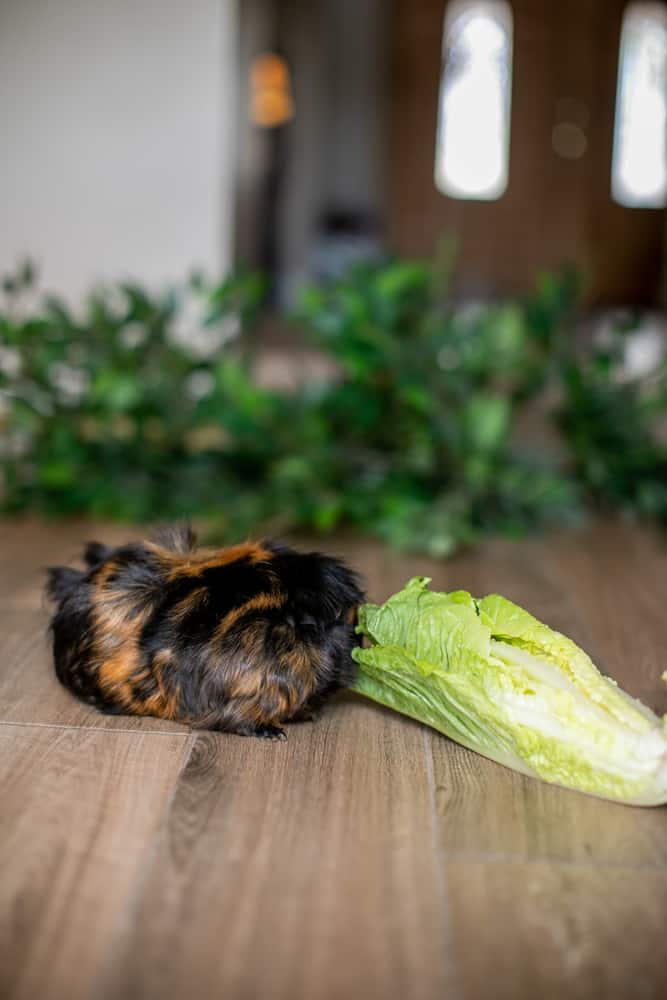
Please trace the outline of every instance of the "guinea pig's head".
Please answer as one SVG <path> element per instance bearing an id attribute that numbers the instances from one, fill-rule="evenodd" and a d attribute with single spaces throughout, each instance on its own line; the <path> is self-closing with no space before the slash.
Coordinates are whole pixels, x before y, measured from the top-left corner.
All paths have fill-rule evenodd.
<path id="1" fill-rule="evenodd" d="M 317 693 L 322 695 L 333 689 L 351 684 L 355 674 L 355 664 L 351 656 L 352 648 L 360 643 L 355 631 L 357 620 L 357 611 L 365 596 L 358 577 L 342 560 L 316 552 L 302 553 L 275 545 L 273 568 L 277 570 L 287 598 L 285 611 L 288 624 L 297 642 L 310 650 L 318 675 Z"/>

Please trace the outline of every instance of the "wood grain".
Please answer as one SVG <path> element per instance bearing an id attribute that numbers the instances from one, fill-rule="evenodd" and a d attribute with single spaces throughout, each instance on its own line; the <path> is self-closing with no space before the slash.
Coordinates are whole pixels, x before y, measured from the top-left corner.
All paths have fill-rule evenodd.
<path id="1" fill-rule="evenodd" d="M 423 730 L 407 720 L 399 720 L 349 696 L 330 706 L 317 724 L 291 727 L 287 744 L 276 747 L 231 737 L 199 736 L 188 767 L 182 773 L 158 853 L 137 904 L 104 996 L 177 998 L 187 994 L 201 996 L 293 998 L 384 997 L 424 998 L 445 995 L 450 979 L 447 912 L 438 856 L 433 847 L 431 792 L 423 752 Z"/>
<path id="2" fill-rule="evenodd" d="M 532 999 L 667 996 L 667 968 L 661 951 L 667 912 L 667 809 L 642 810 L 613 805 L 525 778 L 471 753 L 424 727 L 352 695 L 339 696 L 315 723 L 290 726 L 286 745 L 202 733 L 195 736 L 156 720 L 105 717 L 79 704 L 55 682 L 45 635 L 46 611 L 41 604 L 42 565 L 69 560 L 88 536 L 120 541 L 129 534 L 120 527 L 0 522 L 0 996 L 9 1000 L 164 1000 L 191 995 L 199 1000 L 338 1000 Z M 383 600 L 413 575 L 431 575 L 436 588 L 505 593 L 581 643 L 610 675 L 658 709 L 664 702 L 664 607 L 667 590 L 666 536 L 622 522 L 606 522 L 541 538 L 493 541 L 446 562 L 395 555 L 380 545 L 340 535 L 324 547 L 350 559 L 365 574 L 371 599 Z"/>
<path id="3" fill-rule="evenodd" d="M 156 832 L 189 748 L 188 736 L 103 733 L 82 730 L 0 725 L 0 800 L 3 809 L 0 830 L 0 943 L 0 982 L 5 995 L 17 999 L 39 997 L 55 1000 L 78 1000 L 92 995 L 94 984 L 113 952 L 113 943 L 127 917 L 127 907 L 151 853 Z"/>
<path id="4" fill-rule="evenodd" d="M 457 955 L 462 993 L 471 1000 L 561 1000 L 591 1000 L 595 998 L 626 1000 L 657 1000 L 665 995 L 664 947 L 665 901 L 667 897 L 667 874 L 623 869 L 524 862 L 509 864 L 468 863 L 456 862 L 447 866 L 453 945 Z"/>
<path id="5" fill-rule="evenodd" d="M 647 809 L 631 808 L 562 789 L 513 772 L 457 746 L 437 733 L 429 733 L 429 749 L 432 754 L 439 842 L 448 859 L 503 861 L 526 859 L 596 865 L 623 865 L 629 869 L 667 871 L 667 809 Z"/>

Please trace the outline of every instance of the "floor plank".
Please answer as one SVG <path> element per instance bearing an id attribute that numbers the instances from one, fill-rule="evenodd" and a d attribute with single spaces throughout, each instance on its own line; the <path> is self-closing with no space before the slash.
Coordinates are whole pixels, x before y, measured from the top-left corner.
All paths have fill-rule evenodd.
<path id="1" fill-rule="evenodd" d="M 0 725 L 0 900 L 1 931 L 0 976 L 4 996 L 17 1000 L 39 997 L 45 1000 L 84 1000 L 92 995 L 95 983 L 113 951 L 113 942 L 127 919 L 127 905 L 154 848 L 154 838 L 189 750 L 189 737 L 176 735 L 156 736 Z"/>
<path id="2" fill-rule="evenodd" d="M 287 744 L 275 745 L 212 735 L 198 737 L 194 755 L 181 776 L 160 851 L 140 895 L 103 997 L 177 998 L 181 996 L 326 1000 L 337 998 L 429 998 L 446 995 L 454 973 L 448 950 L 447 912 L 438 855 L 433 849 L 432 804 L 422 728 L 349 696 L 330 706 L 317 724 L 292 727 Z"/>
<path id="3" fill-rule="evenodd" d="M 452 932 L 463 994 L 471 1000 L 561 1000 L 630 1000 L 658 1000 L 667 994 L 667 972 L 664 959 L 665 902 L 667 898 L 667 873 L 536 863 L 494 864 L 457 861 L 447 866 Z"/>
<path id="4" fill-rule="evenodd" d="M 47 612 L 42 599 L 43 565 L 71 561 L 89 536 L 119 542 L 134 534 L 121 526 L 0 522 L 0 937 L 6 947 L 0 961 L 0 994 L 11 1000 L 39 996 L 41 1000 L 170 1000 L 188 995 L 201 1000 L 332 1000 L 339 997 L 402 1000 L 562 997 L 583 999 L 667 996 L 661 944 L 667 919 L 667 809 L 635 810 L 558 789 L 505 770 L 409 720 L 348 694 L 328 706 L 318 722 L 291 727 L 287 745 L 209 734 L 195 736 L 157 720 L 105 717 L 76 702 L 55 680 L 45 635 Z M 435 588 L 504 593 L 583 645 L 609 674 L 657 709 L 665 710 L 664 602 L 667 591 L 667 546 L 664 535 L 621 522 L 609 522 L 520 541 L 494 540 L 445 562 L 392 553 L 380 544 L 342 536 L 310 543 L 349 558 L 365 574 L 371 598 L 382 601 L 413 575 L 431 575 Z"/>
<path id="5" fill-rule="evenodd" d="M 529 859 L 597 865 L 618 865 L 630 869 L 667 871 L 667 809 L 647 809 L 633 808 L 562 789 L 508 770 L 459 746 L 434 732 L 427 737 L 433 762 L 439 843 L 448 858 L 499 861 Z"/>

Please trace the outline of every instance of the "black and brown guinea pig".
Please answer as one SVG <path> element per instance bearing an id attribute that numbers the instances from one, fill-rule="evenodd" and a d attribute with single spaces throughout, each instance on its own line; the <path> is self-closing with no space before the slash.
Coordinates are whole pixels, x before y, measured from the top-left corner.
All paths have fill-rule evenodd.
<path id="1" fill-rule="evenodd" d="M 79 698 L 107 713 L 155 716 L 203 728 L 271 738 L 285 738 L 282 723 L 307 718 L 329 693 L 352 682 L 354 671 L 351 651 L 355 643 L 356 608 L 364 598 L 356 575 L 339 560 L 317 553 L 302 553 L 282 544 L 266 541 L 218 549 L 196 548 L 196 538 L 189 529 L 170 529 L 153 539 L 112 548 L 93 541 L 84 551 L 85 571 L 62 567 L 49 569 L 48 593 L 57 606 L 51 625 L 56 672 L 60 682 Z"/>

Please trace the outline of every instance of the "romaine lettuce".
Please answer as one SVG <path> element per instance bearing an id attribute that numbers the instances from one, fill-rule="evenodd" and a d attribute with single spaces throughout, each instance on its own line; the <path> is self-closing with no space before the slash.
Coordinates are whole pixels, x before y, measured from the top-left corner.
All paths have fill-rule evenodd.
<path id="1" fill-rule="evenodd" d="M 629 804 L 656 805 L 667 802 L 667 716 L 662 720 L 599 672 L 587 655 L 569 639 L 543 624 L 526 611 L 497 594 L 476 600 L 468 592 L 439 593 L 429 590 L 429 578 L 415 578 L 382 606 L 366 604 L 360 608 L 358 630 L 371 644 L 352 653 L 360 668 L 354 689 L 368 697 L 427 724 L 461 744 L 515 770 L 560 785 Z"/>

